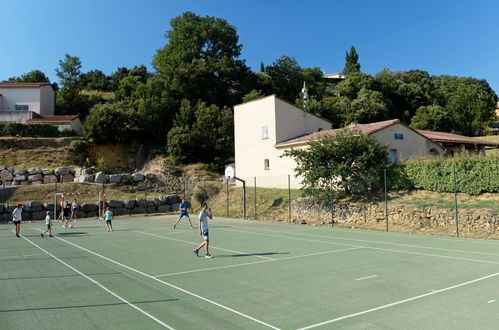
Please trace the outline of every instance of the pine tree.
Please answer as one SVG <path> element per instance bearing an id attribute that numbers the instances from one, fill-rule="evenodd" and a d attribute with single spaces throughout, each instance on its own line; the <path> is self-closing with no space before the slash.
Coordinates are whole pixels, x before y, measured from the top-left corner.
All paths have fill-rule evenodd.
<path id="1" fill-rule="evenodd" d="M 261 62 L 260 67 L 260 72 L 265 72 L 265 67 L 263 62 Z"/>
<path id="2" fill-rule="evenodd" d="M 347 75 L 351 73 L 358 72 L 360 72 L 360 64 L 358 61 L 359 56 L 358 55 L 354 46 L 353 45 L 348 53 L 348 51 L 346 52 L 345 61 L 345 67 L 343 71 L 344 74 Z"/>

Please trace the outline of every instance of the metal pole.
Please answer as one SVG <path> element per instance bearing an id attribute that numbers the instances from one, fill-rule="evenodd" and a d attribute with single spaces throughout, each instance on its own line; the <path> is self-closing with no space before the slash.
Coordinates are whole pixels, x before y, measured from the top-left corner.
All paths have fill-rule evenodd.
<path id="1" fill-rule="evenodd" d="M 290 183 L 290 176 L 288 173 L 288 222 L 291 223 L 291 200 Z"/>
<path id="2" fill-rule="evenodd" d="M 331 203 L 331 225 L 333 228 L 334 222 L 334 199 L 332 183 L 332 176 L 330 179 L 330 185 Z"/>
<path id="3" fill-rule="evenodd" d="M 227 178 L 226 185 L 226 191 L 227 201 L 226 205 L 227 209 L 227 217 L 229 217 L 229 183 Z"/>
<path id="4" fill-rule="evenodd" d="M 257 217 L 257 197 L 256 180 L 256 175 L 254 178 L 254 218 L 256 221 Z"/>
<path id="5" fill-rule="evenodd" d="M 387 172 L 385 168 L 384 171 L 384 190 L 385 208 L 385 212 L 386 228 L 387 233 L 388 231 L 388 207 L 387 190 Z"/>
<path id="6" fill-rule="evenodd" d="M 456 169 L 454 164 L 453 169 L 454 188 L 454 199 L 455 213 L 456 231 L 456 236 L 459 237 L 459 229 L 458 212 L 457 193 L 457 184 Z"/>
<path id="7" fill-rule="evenodd" d="M 146 216 L 148 214 L 148 210 L 147 205 L 148 204 L 147 197 L 147 185 L 145 181 L 144 181 L 145 197 L 145 212 Z"/>
<path id="8" fill-rule="evenodd" d="M 243 195 L 243 219 L 246 218 L 246 185 L 244 180 L 243 182 L 243 193 L 242 191 Z"/>

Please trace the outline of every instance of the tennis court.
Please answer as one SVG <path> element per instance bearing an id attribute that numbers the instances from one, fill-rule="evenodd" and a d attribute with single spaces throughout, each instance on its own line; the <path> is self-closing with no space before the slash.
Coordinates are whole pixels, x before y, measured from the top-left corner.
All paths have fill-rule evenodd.
<path id="1" fill-rule="evenodd" d="M 370 231 L 216 218 L 210 224 L 210 251 L 215 259 L 196 257 L 192 250 L 202 239 L 183 219 L 175 231 L 171 228 L 177 216 L 117 218 L 113 222 L 114 232 L 106 232 L 102 221 L 95 220 L 79 221 L 73 229 L 63 229 L 60 223 L 54 223 L 55 238 L 40 238 L 43 223 L 24 223 L 21 228 L 21 238 L 16 238 L 10 225 L 0 225 L 0 329 L 7 329 L 239 329 L 278 328 L 283 329 L 320 328 L 351 329 L 441 329 L 448 328 L 475 329 L 496 328 L 499 323 L 499 242 L 492 241 Z"/>

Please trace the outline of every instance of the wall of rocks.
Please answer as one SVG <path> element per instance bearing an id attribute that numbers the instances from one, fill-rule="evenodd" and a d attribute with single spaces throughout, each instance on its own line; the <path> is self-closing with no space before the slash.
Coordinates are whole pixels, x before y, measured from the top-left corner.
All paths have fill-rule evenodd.
<path id="1" fill-rule="evenodd" d="M 333 218 L 333 224 L 338 224 L 343 226 L 385 229 L 386 224 L 385 205 L 376 203 L 346 203 L 340 202 L 335 204 L 333 210 L 329 206 L 312 199 L 304 198 L 293 202 L 291 208 L 293 221 L 298 223 L 304 220 L 308 223 L 324 225 L 330 225 Z M 418 231 L 423 232 L 427 231 L 442 232 L 452 234 L 456 231 L 455 211 L 451 209 L 445 209 L 433 207 L 417 208 L 406 205 L 392 206 L 388 209 L 388 219 L 389 227 L 404 227 L 409 231 Z M 458 216 L 460 234 L 475 234 L 479 236 L 495 235 L 499 228 L 499 213 L 491 210 L 477 209 L 459 209 Z"/>
<path id="2" fill-rule="evenodd" d="M 107 204 L 111 209 L 115 216 L 128 215 L 175 212 L 179 210 L 179 203 L 182 201 L 178 195 L 168 195 L 155 198 L 122 200 L 109 200 Z M 23 212 L 22 214 L 23 220 L 45 220 L 46 212 L 50 211 L 53 219 L 54 204 L 31 201 L 23 205 Z M 90 218 L 99 216 L 99 203 L 86 203 L 81 205 L 78 214 L 78 218 Z M 4 206 L 0 205 L 0 218 L 5 222 L 11 221 L 12 217 L 12 212 L 16 206 Z M 57 212 L 60 212 L 60 205 L 56 206 Z"/>
<path id="3" fill-rule="evenodd" d="M 7 168 L 0 165 L 0 180 L 7 186 L 32 185 L 56 183 L 83 182 L 100 183 L 141 182 L 146 179 L 147 174 L 137 173 L 130 173 L 114 174 L 108 175 L 103 172 L 96 172 L 92 169 L 79 168 L 59 167 L 55 169 L 51 169 L 31 168 L 27 169 L 17 168 Z"/>

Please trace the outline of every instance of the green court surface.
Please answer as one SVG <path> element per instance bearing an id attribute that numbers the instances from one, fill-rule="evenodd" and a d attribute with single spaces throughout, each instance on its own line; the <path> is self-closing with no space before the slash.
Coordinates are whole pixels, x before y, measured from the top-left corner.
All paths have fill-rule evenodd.
<path id="1" fill-rule="evenodd" d="M 97 220 L 79 221 L 73 229 L 63 229 L 60 223 L 54 223 L 55 238 L 40 238 L 41 223 L 24 223 L 21 228 L 21 238 L 15 238 L 12 225 L 0 225 L 0 329 L 257 329 L 261 328 L 298 329 L 307 328 L 344 329 L 491 329 L 499 326 L 499 241 L 492 241 L 370 231 L 216 218 L 210 224 L 210 251 L 215 259 L 204 259 L 204 250 L 197 258 L 192 251 L 201 240 L 197 230 L 191 230 L 184 220 L 173 231 L 174 216 L 119 218 L 113 221 L 114 232 L 106 232 L 104 222 Z"/>

